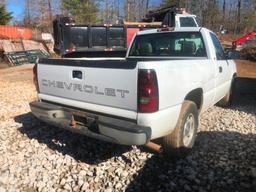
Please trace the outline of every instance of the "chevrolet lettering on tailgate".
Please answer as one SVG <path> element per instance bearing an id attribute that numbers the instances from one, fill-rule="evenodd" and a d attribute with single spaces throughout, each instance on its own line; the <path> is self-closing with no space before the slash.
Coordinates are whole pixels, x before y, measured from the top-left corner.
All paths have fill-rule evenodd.
<path id="1" fill-rule="evenodd" d="M 126 94 L 130 94 L 128 90 L 117 89 L 111 88 L 106 88 L 100 89 L 96 86 L 88 85 L 87 84 L 71 83 L 61 81 L 57 81 L 53 80 L 42 79 L 42 85 L 47 87 L 51 87 L 73 91 L 78 91 L 87 93 L 92 94 L 109 96 L 114 97 L 118 97 L 125 98 Z"/>

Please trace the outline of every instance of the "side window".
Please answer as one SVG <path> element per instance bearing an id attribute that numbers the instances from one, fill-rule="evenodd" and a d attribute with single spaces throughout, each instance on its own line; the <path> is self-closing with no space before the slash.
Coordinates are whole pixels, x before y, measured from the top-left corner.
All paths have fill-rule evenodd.
<path id="1" fill-rule="evenodd" d="M 225 54 L 223 49 L 218 39 L 215 34 L 210 33 L 212 41 L 213 41 L 213 44 L 215 48 L 217 60 L 225 60 Z"/>

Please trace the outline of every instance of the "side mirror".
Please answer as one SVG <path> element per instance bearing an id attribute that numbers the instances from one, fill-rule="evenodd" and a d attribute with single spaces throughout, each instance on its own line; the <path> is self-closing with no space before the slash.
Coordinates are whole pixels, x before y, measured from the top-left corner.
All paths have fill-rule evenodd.
<path id="1" fill-rule="evenodd" d="M 231 50 L 233 49 L 226 51 L 225 54 L 226 59 L 229 60 L 240 59 L 240 52 L 235 50 Z"/>

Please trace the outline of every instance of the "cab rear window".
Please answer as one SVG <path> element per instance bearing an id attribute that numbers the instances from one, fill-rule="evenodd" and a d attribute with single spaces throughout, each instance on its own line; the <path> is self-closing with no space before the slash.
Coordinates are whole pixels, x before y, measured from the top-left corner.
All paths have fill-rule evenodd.
<path id="1" fill-rule="evenodd" d="M 180 27 L 197 27 L 197 26 L 194 19 L 191 17 L 180 17 Z"/>
<path id="2" fill-rule="evenodd" d="M 151 56 L 180 57 L 207 57 L 204 43 L 200 32 L 168 32 L 166 33 L 159 33 L 140 35 L 136 37 L 134 41 L 130 51 L 129 56 Z"/>

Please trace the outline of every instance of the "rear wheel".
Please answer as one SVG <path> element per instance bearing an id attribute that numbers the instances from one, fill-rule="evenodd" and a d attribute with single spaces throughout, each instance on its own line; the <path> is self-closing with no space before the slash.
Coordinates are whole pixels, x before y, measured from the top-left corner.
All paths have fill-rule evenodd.
<path id="1" fill-rule="evenodd" d="M 197 131 L 199 122 L 198 117 L 198 110 L 196 105 L 194 102 L 185 100 L 182 106 L 182 107 L 178 122 L 174 130 L 171 134 L 164 137 L 163 140 L 163 145 L 162 145 L 165 156 L 166 155 L 173 158 L 178 158 L 185 157 L 193 146 L 197 135 Z"/>

